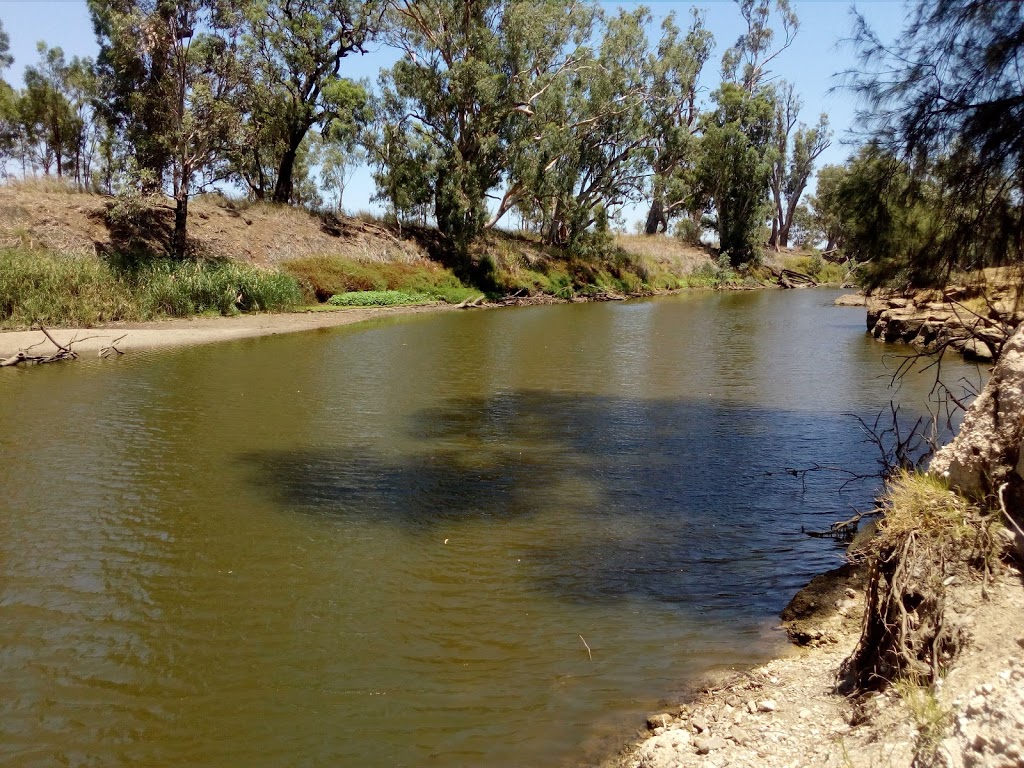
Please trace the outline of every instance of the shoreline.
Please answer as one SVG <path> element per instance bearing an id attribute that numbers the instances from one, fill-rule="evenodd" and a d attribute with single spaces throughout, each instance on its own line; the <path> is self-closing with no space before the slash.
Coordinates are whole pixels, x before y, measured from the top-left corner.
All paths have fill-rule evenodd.
<path id="1" fill-rule="evenodd" d="M 800 640 L 771 661 L 706 685 L 677 705 L 647 718 L 647 729 L 603 764 L 601 768 L 762 768 L 872 768 L 879 765 L 912 768 L 920 751 L 934 750 L 937 765 L 955 768 L 1024 765 L 1024 578 L 1014 565 L 1006 564 L 992 578 L 985 598 L 981 577 L 955 583 L 948 596 L 957 616 L 966 618 L 971 639 L 931 697 L 921 689 L 911 690 L 893 687 L 884 692 L 849 698 L 835 691 L 840 665 L 853 651 L 859 638 L 865 606 L 863 583 L 855 575 L 831 580 L 841 598 L 809 585 L 800 591 L 783 614 L 783 623 L 790 634 L 804 632 Z M 803 596 L 813 615 L 785 616 Z M 943 726 L 936 737 L 930 717 L 939 717 Z"/>
<path id="2" fill-rule="evenodd" d="M 171 318 L 142 322 L 118 322 L 88 327 L 47 327 L 47 331 L 59 344 L 72 344 L 75 353 L 98 353 L 118 338 L 116 348 L 124 353 L 147 350 L 176 348 L 305 331 L 334 328 L 386 317 L 454 311 L 467 307 L 440 303 L 388 307 L 350 307 L 327 310 L 323 309 L 276 313 L 246 313 L 233 316 L 195 316 L 187 318 Z M 33 354 L 52 354 L 55 350 L 40 330 L 0 330 L 0 363 L 37 344 Z M 586 299 L 576 298 L 569 300 L 545 296 L 476 305 L 471 309 L 492 309 L 513 306 L 584 303 L 613 300 L 605 296 Z M 618 300 L 672 295 L 709 289 L 689 288 L 653 292 L 642 296 L 614 297 Z"/>
<path id="3" fill-rule="evenodd" d="M 126 352 L 184 347 L 297 332 L 339 327 L 385 317 L 453 311 L 458 306 L 443 304 L 430 304 L 393 307 L 366 307 L 321 311 L 246 314 L 231 316 L 176 318 L 138 323 L 116 323 L 88 328 L 46 328 L 60 344 L 72 343 L 75 353 L 97 353 L 117 338 L 124 336 L 116 345 L 118 350 Z M 0 360 L 9 358 L 33 345 L 40 344 L 34 352 L 53 353 L 53 347 L 40 330 L 0 331 Z"/>

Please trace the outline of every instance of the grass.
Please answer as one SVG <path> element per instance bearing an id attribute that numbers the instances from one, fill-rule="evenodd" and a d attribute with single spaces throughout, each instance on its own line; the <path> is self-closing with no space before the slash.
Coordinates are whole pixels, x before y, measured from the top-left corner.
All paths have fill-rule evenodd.
<path id="1" fill-rule="evenodd" d="M 912 679 L 902 678 L 894 683 L 893 688 L 908 708 L 917 728 L 917 737 L 915 746 L 917 763 L 929 765 L 935 757 L 952 721 L 952 711 L 939 702 L 932 687 L 920 684 Z"/>
<path id="2" fill-rule="evenodd" d="M 424 261 L 406 262 L 363 262 L 330 255 L 321 255 L 302 258 L 284 263 L 282 268 L 297 280 L 307 302 L 323 302 L 336 295 L 357 292 L 398 291 L 448 303 L 458 303 L 480 292 L 462 284 L 451 271 L 433 263 Z"/>
<path id="3" fill-rule="evenodd" d="M 332 296 L 327 303 L 332 306 L 345 307 L 397 306 L 402 305 L 419 304 L 429 301 L 430 297 L 420 294 L 413 294 L 400 291 L 388 290 L 381 291 L 368 291 L 346 292 Z"/>
<path id="4" fill-rule="evenodd" d="M 803 255 L 787 256 L 783 261 L 783 267 L 790 270 L 808 275 L 818 283 L 824 285 L 840 285 L 847 279 L 847 268 L 843 265 L 826 261 L 817 253 Z"/>
<path id="5" fill-rule="evenodd" d="M 94 258 L 81 258 L 21 249 L 0 249 L 0 328 L 28 327 L 35 323 L 58 326 L 88 326 L 111 321 L 140 321 L 164 317 L 182 317 L 211 312 L 230 314 L 242 311 L 277 311 L 291 309 L 301 304 L 302 295 L 295 278 L 282 274 L 226 262 L 185 262 L 158 260 L 130 266 L 118 265 Z"/>
<path id="6" fill-rule="evenodd" d="M 891 479 L 881 500 L 883 515 L 879 525 L 879 534 L 875 545 L 881 550 L 894 546 L 906 535 L 912 533 L 920 537 L 952 544 L 966 543 L 976 537 L 977 525 L 972 523 L 981 517 L 981 510 L 950 488 L 942 479 L 929 474 L 911 472 L 903 470 Z"/>

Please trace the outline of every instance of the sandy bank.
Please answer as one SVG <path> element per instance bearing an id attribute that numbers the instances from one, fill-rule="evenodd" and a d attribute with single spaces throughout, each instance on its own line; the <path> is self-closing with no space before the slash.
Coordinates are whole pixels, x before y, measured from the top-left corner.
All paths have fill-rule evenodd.
<path id="1" fill-rule="evenodd" d="M 123 335 L 116 347 L 126 354 L 137 350 L 188 346 L 349 325 L 373 319 L 411 314 L 430 313 L 455 310 L 453 306 L 437 304 L 403 307 L 357 308 L 316 312 L 241 315 L 236 317 L 205 317 L 137 323 L 114 324 L 92 328 L 48 329 L 52 336 L 63 345 L 74 340 L 73 349 L 80 354 L 94 354 Z M 32 353 L 47 353 L 55 350 L 40 331 L 0 331 L 0 361 L 43 341 Z"/>

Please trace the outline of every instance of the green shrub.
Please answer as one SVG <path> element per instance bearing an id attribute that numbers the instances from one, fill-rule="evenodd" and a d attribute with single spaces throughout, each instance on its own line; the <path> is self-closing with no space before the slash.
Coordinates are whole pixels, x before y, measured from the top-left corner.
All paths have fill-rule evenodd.
<path id="1" fill-rule="evenodd" d="M 450 270 L 428 262 L 360 262 L 336 256 L 324 255 L 308 257 L 288 262 L 283 265 L 285 271 L 296 278 L 302 286 L 307 302 L 323 302 L 335 295 L 353 292 L 400 291 L 411 294 L 421 294 L 451 303 L 457 303 L 478 292 L 466 287 Z"/>
<path id="2" fill-rule="evenodd" d="M 427 296 L 420 294 L 413 294 L 400 291 L 385 290 L 383 291 L 369 291 L 347 292 L 332 296 L 327 303 L 333 306 L 363 307 L 376 306 L 391 306 L 423 303 L 429 300 Z"/>

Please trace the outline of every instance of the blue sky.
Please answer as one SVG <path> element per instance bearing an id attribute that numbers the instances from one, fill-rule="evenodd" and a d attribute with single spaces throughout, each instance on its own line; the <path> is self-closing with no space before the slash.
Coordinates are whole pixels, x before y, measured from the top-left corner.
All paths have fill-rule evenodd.
<path id="1" fill-rule="evenodd" d="M 819 113 L 827 111 L 835 131 L 833 146 L 823 155 L 820 164 L 841 162 L 850 152 L 842 142 L 845 133 L 857 127 L 854 123 L 856 105 L 850 95 L 841 91 L 829 94 L 829 89 L 838 84 L 834 74 L 855 65 L 853 48 L 842 41 L 852 32 L 851 3 L 846 0 L 793 0 L 793 6 L 800 20 L 800 30 L 792 46 L 774 62 L 774 75 L 794 83 L 804 103 L 803 121 L 814 123 Z M 10 36 L 15 63 L 6 79 L 19 86 L 24 66 L 36 60 L 36 43 L 43 39 L 51 46 L 61 46 L 68 56 L 94 56 L 97 50 L 85 0 L 0 0 L 0 19 Z M 707 28 L 714 34 L 717 48 L 704 72 L 705 91 L 713 89 L 718 81 L 718 66 L 722 50 L 731 44 L 742 30 L 738 9 L 732 0 L 706 0 L 696 3 L 648 2 L 658 24 L 664 15 L 675 10 L 683 25 L 687 23 L 689 9 L 695 6 L 705 11 Z M 899 33 L 905 13 L 905 4 L 900 0 L 860 0 L 856 5 L 885 40 Z M 375 80 L 380 68 L 389 64 L 395 55 L 387 49 L 379 48 L 365 56 L 350 59 L 347 75 L 355 78 L 368 77 Z M 345 208 L 352 211 L 370 208 L 373 185 L 368 172 L 357 173 L 345 193 Z M 603 3 L 608 7 L 633 7 L 639 3 Z"/>

